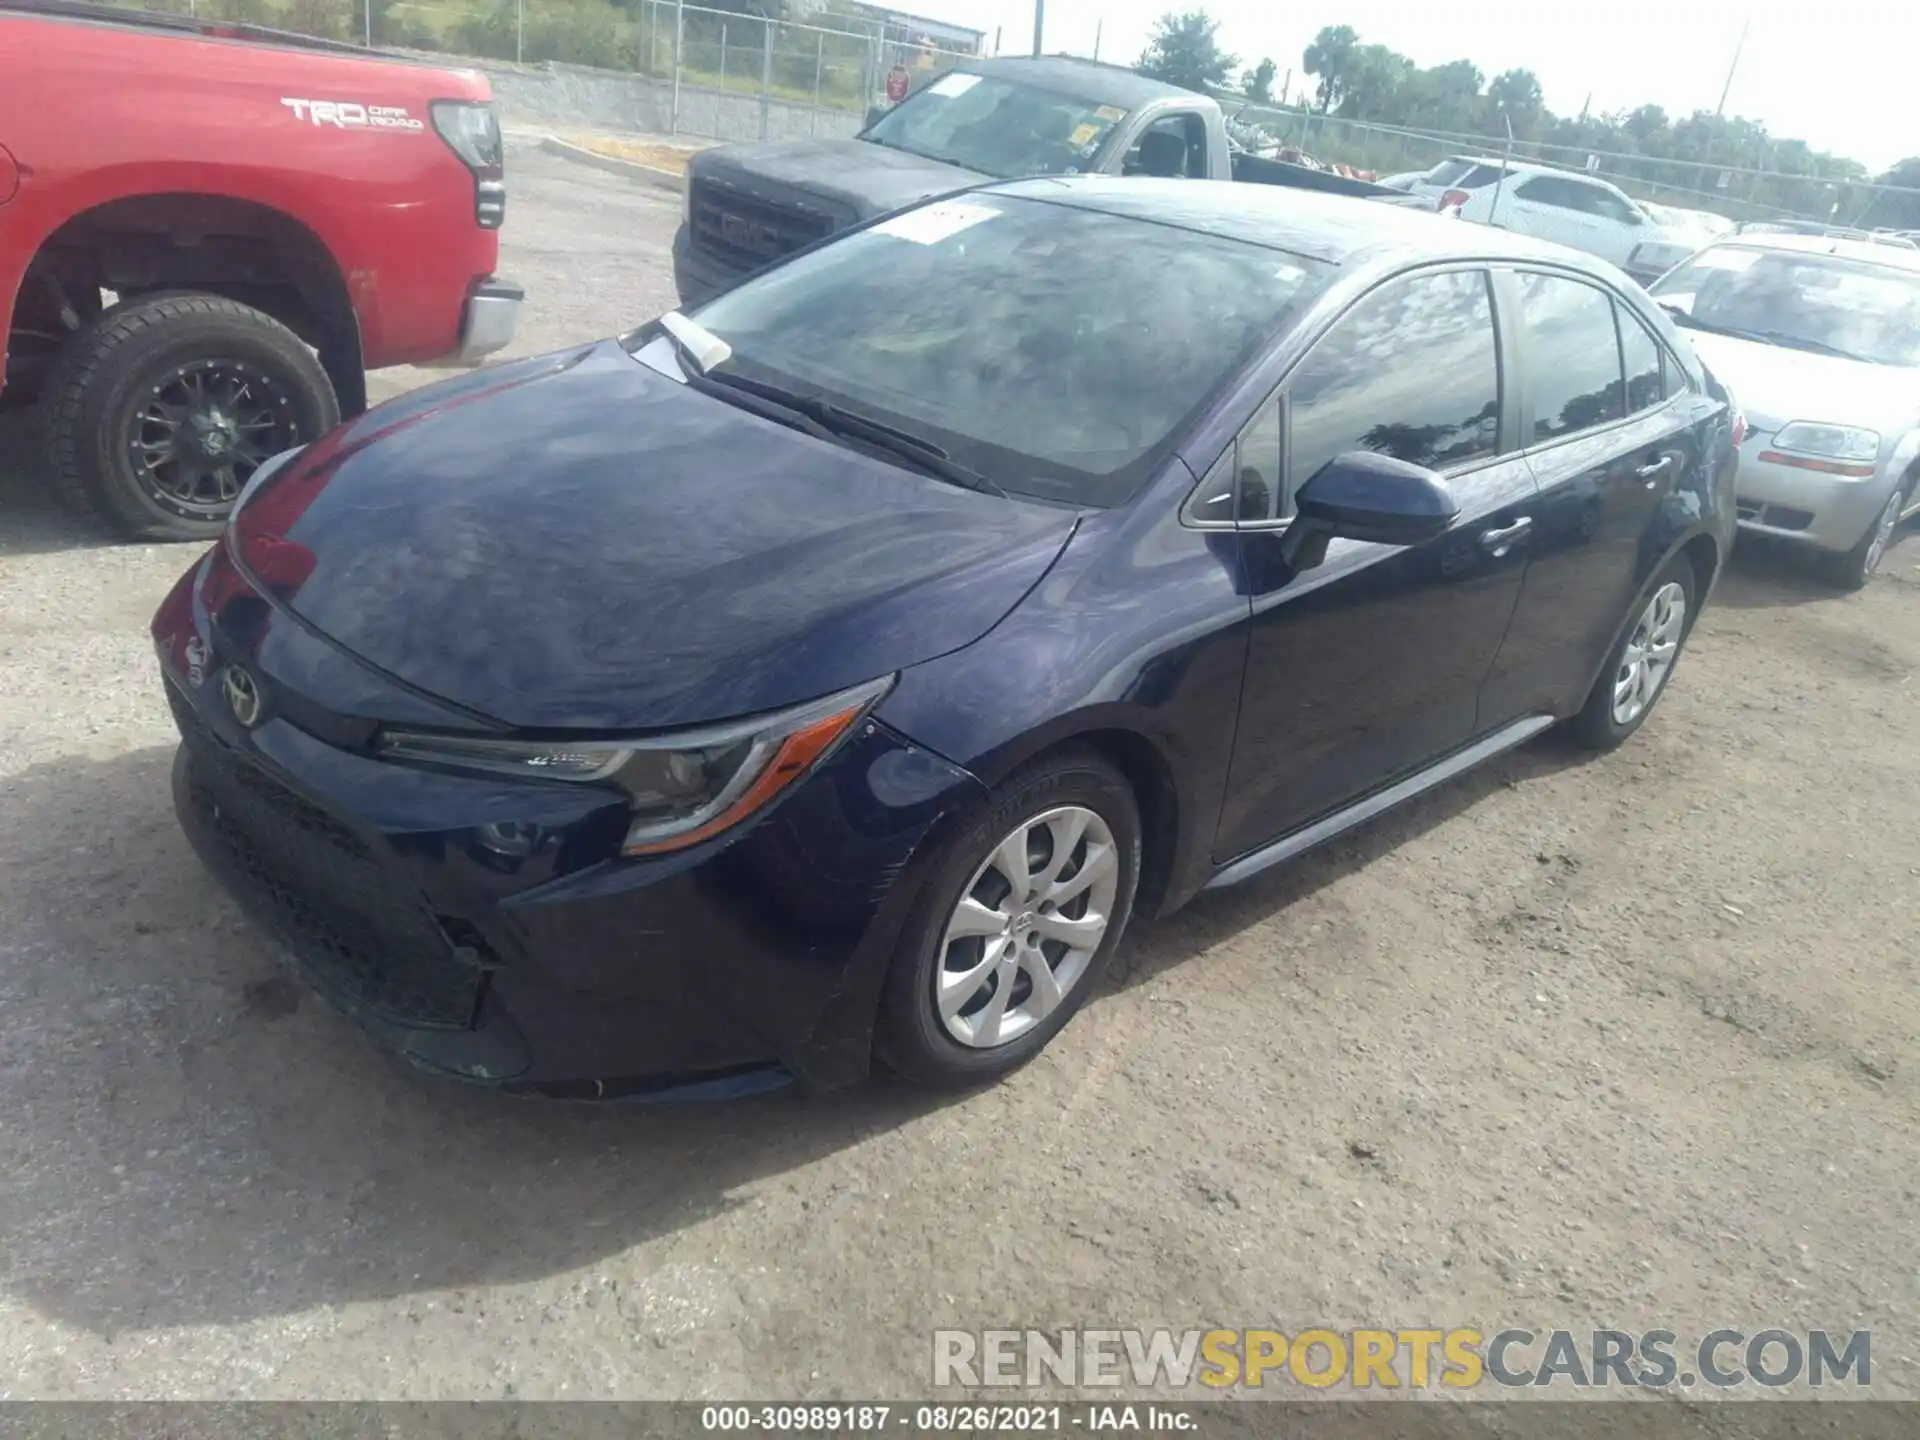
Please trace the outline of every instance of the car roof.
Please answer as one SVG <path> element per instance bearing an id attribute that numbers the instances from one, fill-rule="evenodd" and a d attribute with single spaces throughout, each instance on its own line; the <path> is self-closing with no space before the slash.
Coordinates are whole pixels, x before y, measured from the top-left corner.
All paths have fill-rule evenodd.
<path id="1" fill-rule="evenodd" d="M 1014 56 L 964 61 L 958 68 L 968 73 L 1025 83 L 1072 97 L 1134 110 L 1155 101 L 1174 97 L 1194 102 L 1206 98 L 1199 93 L 1139 75 L 1123 67 L 1067 56 L 1020 57 Z"/>
<path id="2" fill-rule="evenodd" d="M 1310 189 L 1243 182 L 1104 176 L 1050 176 L 1009 181 L 982 187 L 982 192 L 1032 199 L 1230 238 L 1298 256 L 1343 265 L 1367 261 L 1442 259 L 1538 260 L 1612 279 L 1612 268 L 1579 251 L 1507 230 L 1447 220 L 1433 214 Z"/>
<path id="3" fill-rule="evenodd" d="M 1722 237 L 1715 242 L 1715 247 L 1733 245 L 1763 250 L 1832 256 L 1920 274 L 1920 251 L 1885 243 L 1835 236 L 1743 231 Z"/>

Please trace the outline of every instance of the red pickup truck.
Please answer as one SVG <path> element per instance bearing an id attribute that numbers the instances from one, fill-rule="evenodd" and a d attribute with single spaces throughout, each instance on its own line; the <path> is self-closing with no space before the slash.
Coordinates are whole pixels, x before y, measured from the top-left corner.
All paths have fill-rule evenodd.
<path id="1" fill-rule="evenodd" d="M 366 408 L 366 370 L 405 363 L 471 363 L 512 340 L 522 293 L 494 275 L 506 198 L 501 137 L 485 77 L 252 27 L 53 0 L 0 0 L 0 404 L 41 399 L 53 477 L 67 498 L 131 538 L 186 539 L 214 534 L 256 466 Z"/>

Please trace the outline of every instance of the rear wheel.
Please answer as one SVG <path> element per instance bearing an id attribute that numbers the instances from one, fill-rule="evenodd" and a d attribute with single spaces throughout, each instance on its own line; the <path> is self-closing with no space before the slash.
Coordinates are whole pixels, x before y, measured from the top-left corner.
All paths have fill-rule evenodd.
<path id="1" fill-rule="evenodd" d="M 1670 678 L 1691 628 L 1699 585 L 1692 567 L 1684 556 L 1674 556 L 1659 571 L 1632 622 L 1618 640 L 1581 711 L 1572 722 L 1572 732 L 1593 749 L 1609 750 L 1623 743 L 1645 722 Z"/>
<path id="2" fill-rule="evenodd" d="M 1908 486 L 1903 484 L 1896 488 L 1853 550 L 1824 555 L 1824 573 L 1829 582 L 1839 588 L 1850 591 L 1862 589 L 1877 570 L 1891 544 L 1907 499 Z"/>
<path id="3" fill-rule="evenodd" d="M 878 1050 L 890 1069 L 922 1084 L 953 1088 L 999 1077 L 1036 1055 L 1077 1011 L 1107 966 L 1130 916 L 1139 869 L 1140 825 L 1137 803 L 1125 779 L 1094 751 L 1075 748 L 1044 757 L 999 785 L 975 821 L 943 850 L 889 974 L 882 1005 Z"/>
<path id="4" fill-rule="evenodd" d="M 191 540 L 217 535 L 247 479 L 268 457 L 314 438 L 339 421 L 339 408 L 331 383 L 312 352 L 290 330 L 262 312 L 232 300 L 205 295 L 171 294 L 118 304 L 69 339 L 46 386 L 49 435 L 62 496 L 79 511 L 102 519 L 130 539 Z"/>

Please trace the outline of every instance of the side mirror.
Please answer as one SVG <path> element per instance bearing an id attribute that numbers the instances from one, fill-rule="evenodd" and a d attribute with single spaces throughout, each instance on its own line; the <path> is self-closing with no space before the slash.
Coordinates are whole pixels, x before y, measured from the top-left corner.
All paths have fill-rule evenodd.
<path id="1" fill-rule="evenodd" d="M 1343 453 L 1329 462 L 1302 486 L 1296 498 L 1296 515 L 1286 534 L 1286 562 L 1297 571 L 1321 563 L 1328 539 L 1339 538 L 1398 546 L 1420 545 L 1443 535 L 1459 516 L 1459 506 L 1445 480 L 1431 470 L 1376 452 L 1362 450 Z"/>

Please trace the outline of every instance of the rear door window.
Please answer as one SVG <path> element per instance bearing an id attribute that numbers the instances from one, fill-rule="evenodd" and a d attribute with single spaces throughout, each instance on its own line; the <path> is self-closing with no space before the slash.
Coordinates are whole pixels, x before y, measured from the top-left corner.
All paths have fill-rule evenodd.
<path id="1" fill-rule="evenodd" d="M 1524 180 L 1515 191 L 1516 198 L 1587 214 L 1587 207 L 1583 204 L 1582 187 L 1552 176 L 1533 176 Z"/>
<path id="2" fill-rule="evenodd" d="M 1665 397 L 1662 376 L 1662 349 L 1638 319 L 1624 305 L 1615 305 L 1623 359 L 1627 413 L 1632 414 L 1660 405 Z"/>
<path id="3" fill-rule="evenodd" d="M 1516 277 L 1520 294 L 1520 321 L 1525 332 L 1526 386 L 1533 417 L 1532 442 L 1549 440 L 1623 417 L 1625 387 L 1612 298 L 1600 288 L 1568 277 L 1523 271 Z"/>
<path id="4" fill-rule="evenodd" d="M 1414 275 L 1389 281 L 1354 305 L 1311 350 L 1289 379 L 1289 485 L 1294 491 L 1340 453 L 1363 448 L 1435 469 L 1459 468 L 1498 452 L 1500 389 L 1497 345 L 1486 273 L 1476 269 Z"/>
<path id="5" fill-rule="evenodd" d="M 1449 159 L 1434 166 L 1427 174 L 1425 178 L 1428 183 L 1443 186 L 1453 186 L 1474 167 L 1468 161 L 1457 159 Z"/>

